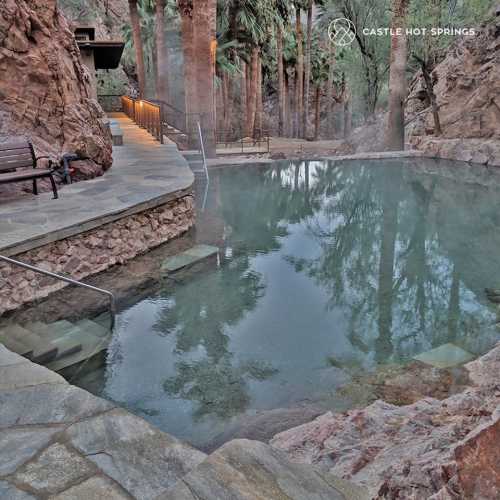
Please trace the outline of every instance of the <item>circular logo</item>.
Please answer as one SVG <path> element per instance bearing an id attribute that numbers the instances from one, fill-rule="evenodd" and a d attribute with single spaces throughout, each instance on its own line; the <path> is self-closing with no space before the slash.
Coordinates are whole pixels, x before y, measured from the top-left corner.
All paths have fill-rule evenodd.
<path id="1" fill-rule="evenodd" d="M 343 47 L 350 45 L 355 40 L 356 36 L 356 28 L 352 21 L 348 19 L 344 18 L 339 18 L 332 21 L 329 26 L 328 30 L 328 34 L 330 39 L 335 45 Z"/>

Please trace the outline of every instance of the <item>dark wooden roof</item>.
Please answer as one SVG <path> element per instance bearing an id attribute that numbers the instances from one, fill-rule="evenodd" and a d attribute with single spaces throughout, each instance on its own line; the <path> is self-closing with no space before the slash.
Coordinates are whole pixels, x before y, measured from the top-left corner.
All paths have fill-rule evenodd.
<path id="1" fill-rule="evenodd" d="M 124 48 L 124 42 L 118 41 L 77 41 L 79 48 L 85 50 L 92 50 L 94 53 L 95 69 L 116 69 L 119 65 Z"/>

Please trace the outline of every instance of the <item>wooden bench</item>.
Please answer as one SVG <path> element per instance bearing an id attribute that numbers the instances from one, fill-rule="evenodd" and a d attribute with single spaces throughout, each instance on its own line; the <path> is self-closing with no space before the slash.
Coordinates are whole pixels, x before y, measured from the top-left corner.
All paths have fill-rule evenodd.
<path id="1" fill-rule="evenodd" d="M 0 184 L 7 183 L 11 183 L 32 180 L 33 184 L 33 194 L 38 195 L 37 180 L 43 178 L 49 178 L 51 182 L 54 198 L 58 199 L 57 187 L 53 176 L 53 172 L 50 168 L 46 169 L 37 168 L 37 161 L 43 158 L 50 158 L 47 156 L 36 156 L 33 146 L 29 141 L 21 141 L 17 142 L 0 143 Z M 49 159 L 49 167 L 52 165 Z M 25 170 L 30 167 L 32 170 Z M 16 169 L 23 169 L 20 172 Z"/>

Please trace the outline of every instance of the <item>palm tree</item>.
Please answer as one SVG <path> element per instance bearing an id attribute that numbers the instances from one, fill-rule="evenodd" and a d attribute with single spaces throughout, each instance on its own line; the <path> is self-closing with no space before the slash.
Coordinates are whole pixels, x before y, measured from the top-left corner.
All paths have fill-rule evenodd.
<path id="1" fill-rule="evenodd" d="M 406 76 L 407 56 L 407 37 L 405 31 L 409 4 L 409 0 L 392 0 L 392 20 L 391 25 L 394 33 L 391 37 L 391 50 L 390 65 L 389 88 L 389 102 L 388 119 L 385 140 L 385 148 L 388 150 L 403 150 L 405 141 L 404 110 L 404 103 L 406 98 L 407 88 Z M 400 34 L 395 33 L 400 30 Z"/>
<path id="2" fill-rule="evenodd" d="M 186 128 L 188 132 L 189 147 L 196 147 L 197 144 L 195 140 L 196 135 L 195 130 L 196 124 L 192 113 L 197 107 L 196 69 L 196 65 L 194 35 L 194 22 L 193 13 L 194 11 L 193 0 L 177 0 L 177 4 L 181 20 L 181 32 L 183 52 L 184 83 L 185 99 L 186 123 Z"/>
<path id="3" fill-rule="evenodd" d="M 308 0 L 307 11 L 307 37 L 305 51 L 304 83 L 303 106 L 302 123 L 301 127 L 304 138 L 307 137 L 307 133 L 309 110 L 310 84 L 311 74 L 311 58 L 312 36 L 312 16 L 313 0 Z"/>
<path id="4" fill-rule="evenodd" d="M 155 33 L 157 57 L 157 83 L 156 87 L 158 99 L 163 101 L 168 102 L 168 54 L 165 33 L 165 11 L 167 0 L 156 0 L 156 18 Z"/>
<path id="5" fill-rule="evenodd" d="M 128 0 L 129 6 L 130 19 L 132 30 L 134 46 L 136 58 L 136 63 L 139 91 L 139 97 L 143 99 L 145 92 L 146 80 L 145 73 L 144 54 L 141 33 L 141 25 L 138 11 L 137 0 Z"/>
<path id="6" fill-rule="evenodd" d="M 303 45 L 303 37 L 301 15 L 301 8 L 300 3 L 296 3 L 296 13 L 295 17 L 296 25 L 297 59 L 296 71 L 295 80 L 296 78 L 295 97 L 295 117 L 297 137 L 303 137 L 303 130 L 301 126 L 302 121 L 304 88 L 304 68 Z"/>
<path id="7" fill-rule="evenodd" d="M 193 0 L 193 16 L 195 29 L 194 38 L 194 52 L 196 59 L 196 70 L 195 74 L 196 80 L 197 97 L 196 101 L 197 105 L 196 113 L 200 114 L 200 120 L 204 135 L 206 152 L 209 157 L 214 157 L 216 144 L 215 133 L 216 126 L 215 99 L 215 84 L 216 40 L 216 22 L 217 0 Z"/>
<path id="8" fill-rule="evenodd" d="M 277 51 L 276 55 L 277 59 L 278 85 L 278 107 L 279 111 L 278 134 L 281 137 L 284 133 L 284 97 L 284 75 L 283 52 L 283 34 L 281 26 L 276 26 L 276 35 Z"/>

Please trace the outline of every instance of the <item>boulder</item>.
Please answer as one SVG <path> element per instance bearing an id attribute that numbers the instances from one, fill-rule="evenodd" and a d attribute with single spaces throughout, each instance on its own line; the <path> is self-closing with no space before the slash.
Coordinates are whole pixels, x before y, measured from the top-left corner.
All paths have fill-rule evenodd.
<path id="1" fill-rule="evenodd" d="M 500 355 L 500 345 L 486 355 L 466 365 L 471 380 L 477 384 L 440 401 L 433 398 L 425 398 L 406 406 L 397 406 L 378 399 L 368 407 L 337 414 L 329 412 L 311 422 L 276 435 L 270 442 L 272 446 L 286 452 L 289 458 L 295 462 L 321 465 L 333 474 L 367 487 L 372 498 L 452 499 L 460 498 L 496 499 L 500 497 L 500 449 L 498 445 L 500 429 L 500 389 L 497 378 Z"/>
<path id="2" fill-rule="evenodd" d="M 36 0 L 6 0 L 0 3 L 0 124 L 0 141 L 13 136 L 24 136 L 32 141 L 38 154 L 49 155 L 56 160 L 66 152 L 76 153 L 88 159 L 94 170 L 101 173 L 112 165 L 112 151 L 111 138 L 102 109 L 92 97 L 89 74 L 82 62 L 70 25 L 57 6 L 57 0 L 47 0 L 41 3 Z"/>

